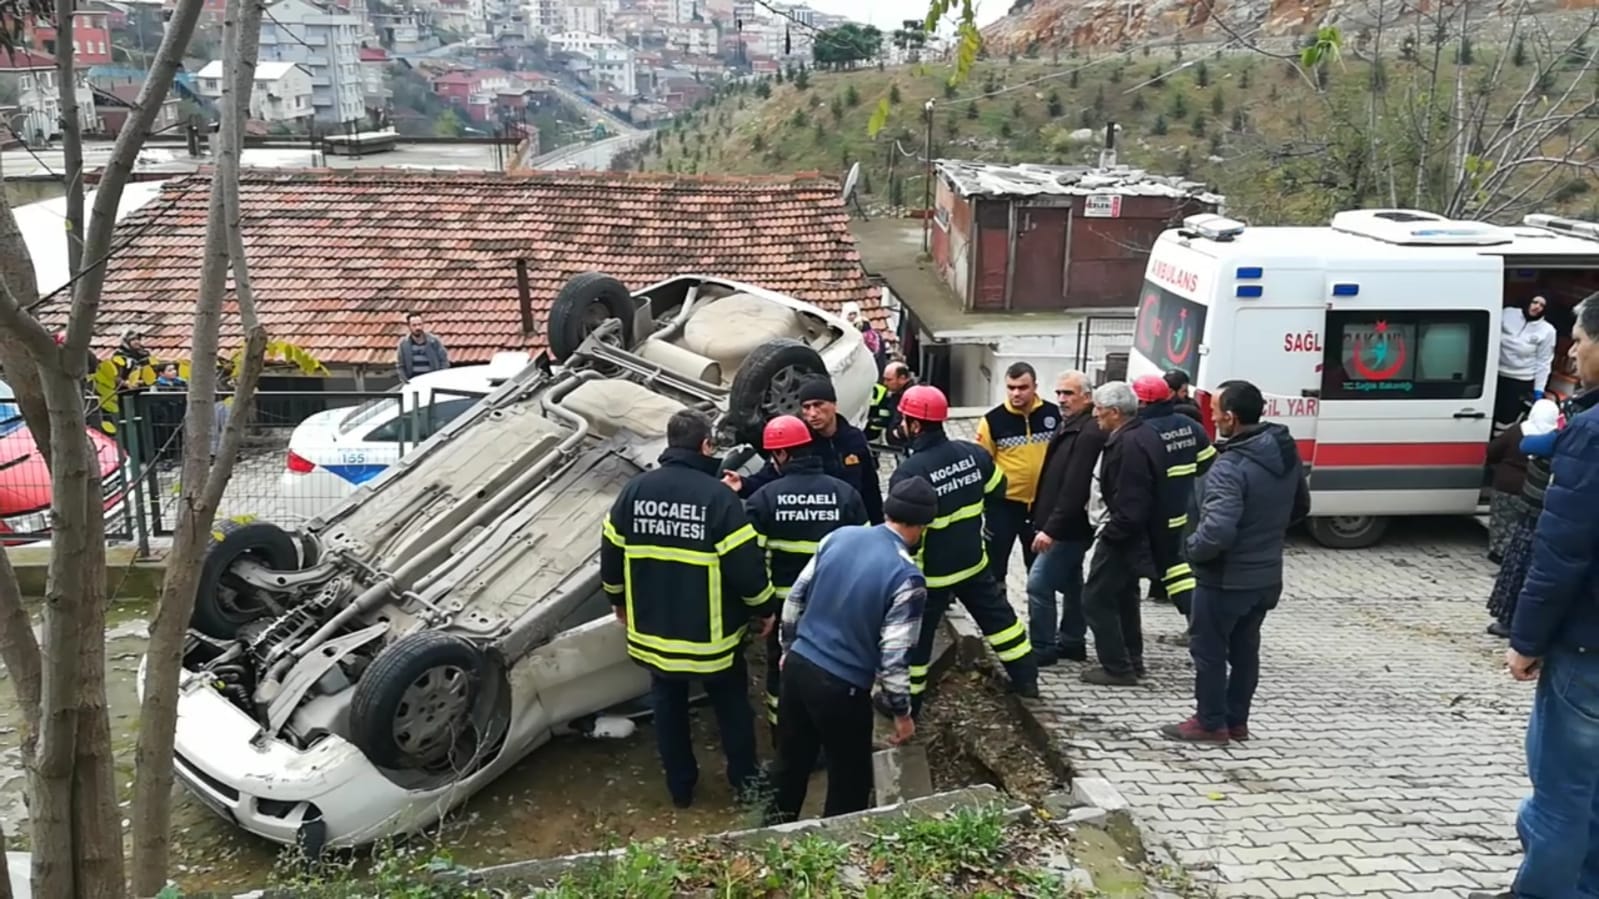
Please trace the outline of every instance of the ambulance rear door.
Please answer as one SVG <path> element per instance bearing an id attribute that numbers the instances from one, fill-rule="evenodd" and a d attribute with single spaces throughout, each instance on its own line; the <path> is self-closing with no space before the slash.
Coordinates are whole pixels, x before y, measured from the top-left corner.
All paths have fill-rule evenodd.
<path id="1" fill-rule="evenodd" d="M 1427 514 L 1470 514 L 1476 510 L 1483 481 L 1492 403 L 1490 359 L 1497 353 L 1499 296 L 1502 277 L 1501 261 L 1460 248 L 1404 248 L 1408 254 L 1328 267 L 1324 288 L 1327 301 L 1321 333 L 1322 365 L 1316 436 L 1312 459 L 1313 515 L 1355 517 Z"/>

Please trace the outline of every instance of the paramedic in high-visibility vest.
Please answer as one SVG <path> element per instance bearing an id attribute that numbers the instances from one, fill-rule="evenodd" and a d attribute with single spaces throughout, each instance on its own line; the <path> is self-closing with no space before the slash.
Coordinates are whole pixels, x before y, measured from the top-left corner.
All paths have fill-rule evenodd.
<path id="1" fill-rule="evenodd" d="M 1005 498 L 1005 476 L 985 449 L 971 442 L 949 439 L 944 430 L 948 415 L 948 398 L 934 386 L 918 385 L 906 389 L 899 406 L 905 432 L 910 438 L 910 454 L 891 476 L 890 486 L 918 476 L 927 480 L 937 493 L 937 514 L 925 532 L 917 560 L 927 579 L 928 598 L 918 643 L 911 657 L 910 680 L 913 708 L 919 712 L 927 685 L 928 669 L 939 622 L 952 599 L 959 599 L 975 620 L 1006 669 L 1014 692 L 1026 697 L 1038 696 L 1038 672 L 1027 633 L 989 568 L 984 532 L 985 514 Z"/>
<path id="2" fill-rule="evenodd" d="M 759 787 L 753 712 L 749 702 L 743 646 L 747 628 L 753 621 L 763 639 L 774 625 L 774 595 L 758 538 L 738 497 L 718 479 L 719 460 L 712 454 L 712 421 L 698 410 L 682 410 L 669 418 L 666 445 L 657 468 L 633 477 L 619 493 L 604 524 L 600 551 L 601 583 L 627 633 L 628 654 L 650 672 L 658 748 L 672 800 L 679 809 L 690 806 L 699 774 L 690 734 L 689 696 L 692 685 L 704 687 L 717 719 L 727 763 L 727 775 L 736 795 L 747 797 Z"/>
<path id="3" fill-rule="evenodd" d="M 1047 449 L 1061 421 L 1061 409 L 1038 396 L 1036 370 L 1027 362 L 1017 362 L 1008 367 L 1005 373 L 1006 400 L 986 413 L 977 425 L 976 442 L 991 454 L 1006 480 L 1005 500 L 991 508 L 987 526 L 989 537 L 987 550 L 994 578 L 1004 586 L 1014 543 L 1020 540 L 1025 568 L 1031 569 L 1035 556 L 1032 546 L 1035 534 L 1032 509 Z"/>
<path id="4" fill-rule="evenodd" d="M 1160 492 L 1160 514 L 1166 522 L 1166 557 L 1171 560 L 1158 579 L 1151 579 L 1151 599 L 1163 598 L 1172 603 L 1187 619 L 1190 615 L 1190 601 L 1195 582 L 1190 568 L 1182 556 L 1182 542 L 1189 523 L 1189 512 L 1196 482 L 1207 471 L 1217 454 L 1200 423 L 1176 410 L 1172 392 L 1166 379 L 1158 375 L 1143 375 L 1134 380 L 1132 387 L 1140 403 L 1139 416 L 1153 427 L 1166 448 L 1166 469 Z"/>
<path id="5" fill-rule="evenodd" d="M 868 521 L 867 510 L 858 492 L 848 484 L 824 472 L 822 459 L 814 450 L 812 431 L 796 416 L 783 415 L 772 419 L 764 428 L 763 445 L 780 476 L 756 490 L 746 501 L 749 519 L 765 552 L 775 596 L 782 604 L 800 572 L 813 557 L 822 538 L 845 525 L 865 525 Z M 778 632 L 775 627 L 767 637 L 766 698 L 767 720 L 775 730 L 778 724 L 780 684 Z"/>

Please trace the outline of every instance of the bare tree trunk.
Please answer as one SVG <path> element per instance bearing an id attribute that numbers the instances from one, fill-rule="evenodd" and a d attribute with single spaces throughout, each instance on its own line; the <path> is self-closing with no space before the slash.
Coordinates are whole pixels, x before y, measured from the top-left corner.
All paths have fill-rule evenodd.
<path id="1" fill-rule="evenodd" d="M 83 250 L 84 218 L 84 184 L 82 138 L 74 57 L 74 0 L 55 0 L 56 38 L 56 75 L 60 106 L 63 159 L 66 181 L 66 223 L 69 276 L 75 276 L 80 268 Z"/>
<path id="2" fill-rule="evenodd" d="M 42 674 L 40 649 L 32 628 L 32 623 L 24 605 L 19 584 L 7 553 L 0 548 L 0 657 L 11 680 L 24 721 L 21 751 L 25 763 L 32 758 L 39 725 L 38 717 Z"/>
<path id="3" fill-rule="evenodd" d="M 243 123 L 252 91 L 263 7 L 260 0 L 229 4 L 225 25 L 223 98 L 217 169 L 213 176 L 200 292 L 196 300 L 179 517 L 160 601 L 152 626 L 137 751 L 134 805 L 133 890 L 137 896 L 153 895 L 165 882 L 169 851 L 177 692 L 183 641 L 196 598 L 197 578 L 209 532 L 236 458 L 264 360 L 267 338 L 256 314 L 241 231 L 239 163 Z M 234 407 L 215 462 L 208 458 L 214 430 L 219 332 L 230 259 L 246 343 L 241 374 L 235 386 Z"/>
<path id="4" fill-rule="evenodd" d="M 6 843 L 4 831 L 0 828 L 0 899 L 13 899 L 13 894 L 11 888 L 9 867 L 5 854 Z"/>

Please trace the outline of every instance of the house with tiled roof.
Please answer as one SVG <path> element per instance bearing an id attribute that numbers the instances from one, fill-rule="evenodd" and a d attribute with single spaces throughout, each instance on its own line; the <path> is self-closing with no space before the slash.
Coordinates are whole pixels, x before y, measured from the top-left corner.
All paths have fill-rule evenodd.
<path id="1" fill-rule="evenodd" d="M 637 288 L 687 272 L 745 280 L 836 311 L 853 301 L 875 315 L 880 301 L 861 266 L 838 181 L 814 175 L 744 178 L 574 172 L 499 173 L 398 170 L 249 170 L 242 173 L 240 195 L 254 291 L 263 321 L 273 337 L 304 347 L 332 369 L 369 387 L 392 376 L 395 351 L 407 311 L 420 311 L 457 364 L 487 362 L 496 351 L 544 348 L 543 326 L 553 297 L 575 273 L 602 270 Z M 161 195 L 121 222 L 107 270 L 95 348 L 107 352 L 126 328 L 138 326 L 157 356 L 186 356 L 200 274 L 210 178 L 205 171 L 165 183 Z M 526 263 L 536 334 L 523 334 L 517 263 Z M 226 318 L 222 338 L 224 352 L 241 341 L 236 317 Z M 41 317 L 51 327 L 65 324 L 65 304 L 47 305 Z"/>
<path id="2" fill-rule="evenodd" d="M 14 99 L 15 105 L 25 113 L 7 122 L 7 126 L 29 142 L 58 136 L 60 129 L 60 104 L 56 70 L 57 60 L 53 55 L 35 50 L 0 47 L 0 93 Z M 94 95 L 85 70 L 75 73 L 80 126 L 86 133 L 100 130 Z"/>

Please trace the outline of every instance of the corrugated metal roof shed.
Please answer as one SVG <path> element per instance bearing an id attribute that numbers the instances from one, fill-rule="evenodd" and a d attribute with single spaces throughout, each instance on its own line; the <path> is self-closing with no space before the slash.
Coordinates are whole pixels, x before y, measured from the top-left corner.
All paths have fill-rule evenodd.
<path id="1" fill-rule="evenodd" d="M 1098 167 L 992 163 L 945 159 L 935 161 L 936 169 L 962 197 L 1018 197 L 1048 195 L 1081 196 L 1099 193 L 1114 193 L 1126 196 L 1191 198 L 1207 204 L 1224 205 L 1224 197 L 1208 190 L 1206 184 L 1177 177 L 1153 174 L 1145 170 L 1122 166 L 1102 169 Z"/>

